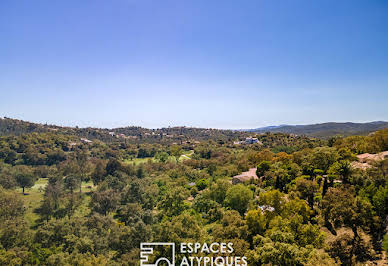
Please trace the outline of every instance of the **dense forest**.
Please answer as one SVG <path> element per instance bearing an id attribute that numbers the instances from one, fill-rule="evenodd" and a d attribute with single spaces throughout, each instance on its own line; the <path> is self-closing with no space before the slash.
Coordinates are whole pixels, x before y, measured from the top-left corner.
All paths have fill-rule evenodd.
<path id="1" fill-rule="evenodd" d="M 231 242 L 234 248 L 233 255 L 247 257 L 248 265 L 353 265 L 369 263 L 384 263 L 388 249 L 388 159 L 370 160 L 366 168 L 356 167 L 358 155 L 366 153 L 376 154 L 388 150 L 388 128 L 366 136 L 335 137 L 325 140 L 281 133 L 269 133 L 257 134 L 235 131 L 178 127 L 152 130 L 135 127 L 114 129 L 70 128 L 36 124 L 5 118 L 0 121 L 0 265 L 139 265 L 140 242 L 202 243 Z M 255 167 L 258 178 L 232 185 L 233 177 Z M 257 138 L 257 143 L 247 144 L 238 142 L 250 136 Z"/>

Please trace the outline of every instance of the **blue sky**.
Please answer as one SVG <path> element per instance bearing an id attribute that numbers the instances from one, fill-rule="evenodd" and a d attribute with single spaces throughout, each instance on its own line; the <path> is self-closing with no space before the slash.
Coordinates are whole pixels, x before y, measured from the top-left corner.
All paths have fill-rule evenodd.
<path id="1" fill-rule="evenodd" d="M 81 0 L 1 0 L 0 7 L 0 115 L 37 122 L 67 125 L 110 127 L 137 125 L 148 127 L 176 126 L 180 125 L 219 128 L 252 128 L 261 126 L 283 124 L 303 124 L 333 121 L 363 121 L 388 120 L 388 0 L 326 0 L 322 1 L 300 0 L 287 1 L 275 0 L 192 0 Z"/>

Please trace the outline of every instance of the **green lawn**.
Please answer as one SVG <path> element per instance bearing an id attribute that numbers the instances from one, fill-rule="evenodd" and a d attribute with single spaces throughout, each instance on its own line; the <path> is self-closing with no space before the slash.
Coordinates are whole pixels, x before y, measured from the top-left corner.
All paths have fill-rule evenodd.
<path id="1" fill-rule="evenodd" d="M 82 182 L 82 192 L 86 192 L 84 193 L 90 192 L 95 190 L 95 188 L 96 188 L 91 180 L 87 181 L 89 182 Z"/>
<path id="2" fill-rule="evenodd" d="M 33 187 L 25 189 L 26 195 L 22 195 L 22 189 L 17 187 L 16 191 L 20 194 L 25 206 L 26 210 L 25 217 L 30 226 L 35 226 L 38 219 L 40 218 L 38 214 L 35 213 L 35 210 L 40 206 L 43 199 L 45 186 L 49 183 L 47 178 L 41 178 L 36 181 Z M 82 182 L 82 191 L 84 195 L 83 201 L 80 207 L 76 210 L 75 216 L 82 216 L 86 215 L 91 211 L 87 208 L 90 201 L 90 197 L 89 192 L 93 191 L 95 188 L 93 185 L 92 181 Z"/>
<path id="3" fill-rule="evenodd" d="M 159 161 L 154 157 L 149 157 L 147 158 L 137 158 L 127 159 L 123 161 L 123 162 L 127 164 L 131 164 L 133 163 L 136 165 L 143 163 L 145 163 L 149 161 L 155 162 Z M 180 157 L 178 160 L 181 161 L 188 160 L 186 159 L 191 159 L 192 154 L 193 156 L 194 151 L 185 151 Z M 173 156 L 169 156 L 167 161 L 174 162 L 176 162 L 176 158 Z"/>
<path id="4" fill-rule="evenodd" d="M 191 159 L 191 157 L 194 153 L 194 151 L 192 150 L 190 151 L 186 151 L 180 156 L 179 161 L 188 160 L 186 159 Z"/>
<path id="5" fill-rule="evenodd" d="M 36 224 L 36 220 L 39 218 L 39 214 L 34 213 L 34 210 L 39 207 L 42 200 L 43 199 L 44 189 L 49 179 L 41 178 L 39 179 L 38 179 L 33 187 L 25 189 L 25 195 L 22 195 L 22 189 L 17 187 L 16 191 L 21 194 L 21 199 L 23 200 L 26 211 L 25 215 L 26 221 L 31 225 L 29 226 L 33 226 Z"/>
<path id="6" fill-rule="evenodd" d="M 137 158 L 127 159 L 123 161 L 124 163 L 128 164 L 132 164 L 134 163 L 136 165 L 143 163 L 145 163 L 150 160 L 154 162 L 158 161 L 153 157 L 151 158 Z"/>

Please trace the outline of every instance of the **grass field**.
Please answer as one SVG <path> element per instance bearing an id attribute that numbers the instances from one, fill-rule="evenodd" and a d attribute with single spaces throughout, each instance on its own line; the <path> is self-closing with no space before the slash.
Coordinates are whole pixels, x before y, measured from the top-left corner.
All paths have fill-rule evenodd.
<path id="1" fill-rule="evenodd" d="M 32 227 L 36 225 L 37 221 L 40 217 L 35 211 L 40 206 L 43 199 L 44 194 L 44 190 L 48 182 L 48 178 L 39 178 L 36 182 L 33 187 L 25 189 L 25 195 L 22 195 L 22 189 L 17 187 L 16 191 L 19 192 L 24 203 L 26 210 L 25 217 L 30 226 Z M 89 211 L 88 205 L 90 201 L 90 197 L 89 192 L 93 191 L 95 187 L 93 185 L 92 180 L 87 182 L 83 182 L 82 185 L 83 201 L 81 205 L 77 210 L 74 216 L 82 216 L 86 215 Z"/>
<path id="2" fill-rule="evenodd" d="M 26 209 L 25 218 L 27 222 L 28 222 L 30 226 L 34 226 L 36 223 L 37 219 L 39 219 L 39 215 L 34 212 L 34 210 L 38 208 L 40 205 L 43 198 L 44 193 L 44 189 L 48 181 L 47 179 L 41 178 L 39 179 L 38 179 L 34 186 L 30 188 L 26 188 L 25 191 L 26 195 L 22 195 L 22 190 L 23 189 L 19 188 L 16 190 L 20 193 Z"/>
<path id="3" fill-rule="evenodd" d="M 147 158 L 135 158 L 124 160 L 123 162 L 127 164 L 131 164 L 133 163 L 136 165 L 143 163 L 145 163 L 149 161 L 155 162 L 159 161 L 154 157 L 151 157 Z M 180 157 L 180 158 L 177 160 L 182 161 L 190 159 L 194 152 L 195 151 L 185 151 Z M 173 156 L 169 156 L 167 160 L 169 162 L 176 162 L 176 158 Z"/>
<path id="4" fill-rule="evenodd" d="M 181 156 L 179 159 L 180 161 L 184 160 L 191 159 L 191 157 L 194 153 L 194 150 L 190 150 L 192 151 L 185 151 Z"/>
<path id="5" fill-rule="evenodd" d="M 134 163 L 136 165 L 150 161 L 156 162 L 157 160 L 153 157 L 151 158 L 135 158 L 124 160 L 123 162 L 127 164 L 132 164 Z"/>

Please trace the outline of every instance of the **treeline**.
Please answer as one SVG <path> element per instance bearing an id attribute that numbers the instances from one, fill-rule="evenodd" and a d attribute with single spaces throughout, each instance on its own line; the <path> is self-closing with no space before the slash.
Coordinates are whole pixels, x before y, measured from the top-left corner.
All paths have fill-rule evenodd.
<path id="1" fill-rule="evenodd" d="M 376 153 L 388 150 L 388 128 L 376 132 L 371 134 L 367 136 L 352 136 L 345 138 L 332 138 L 329 143 L 338 148 L 348 148 L 353 152 L 358 154 L 365 153 Z"/>
<path id="2" fill-rule="evenodd" d="M 82 137 L 92 140 L 99 140 L 105 142 L 145 143 L 163 143 L 170 144 L 175 142 L 181 144 L 188 142 L 213 140 L 223 142 L 232 141 L 242 136 L 244 137 L 250 135 L 247 133 L 230 130 L 208 129 L 202 128 L 180 127 L 173 127 L 157 129 L 150 129 L 134 126 L 110 129 L 104 128 L 96 128 L 62 127 L 54 125 L 40 124 L 4 117 L 6 118 L 0 118 L 0 136 L 18 136 L 31 133 L 44 133 L 51 132 L 66 135 Z"/>

